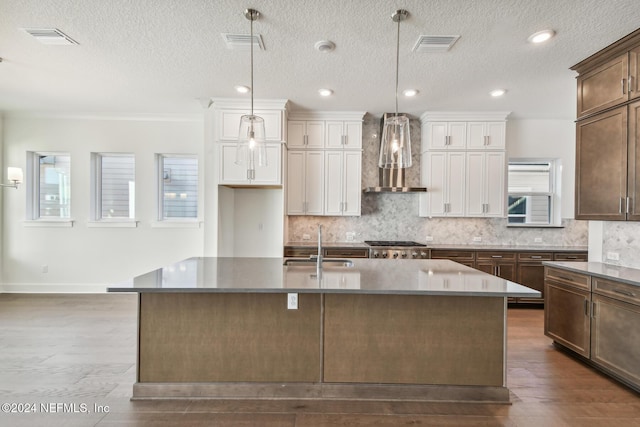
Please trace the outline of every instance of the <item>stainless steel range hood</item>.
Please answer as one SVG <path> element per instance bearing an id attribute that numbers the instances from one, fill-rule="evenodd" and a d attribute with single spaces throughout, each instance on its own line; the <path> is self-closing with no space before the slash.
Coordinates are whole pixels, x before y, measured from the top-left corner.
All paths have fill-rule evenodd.
<path id="1" fill-rule="evenodd" d="M 375 187 L 367 187 L 362 191 L 365 193 L 397 193 L 420 192 L 425 192 L 428 190 L 424 187 L 408 187 L 405 183 L 405 172 L 406 168 L 389 169 L 379 168 L 379 185 Z M 394 113 L 386 113 L 382 116 L 381 123 L 381 127 L 380 136 L 382 136 L 382 126 L 383 128 L 385 118 Z"/>

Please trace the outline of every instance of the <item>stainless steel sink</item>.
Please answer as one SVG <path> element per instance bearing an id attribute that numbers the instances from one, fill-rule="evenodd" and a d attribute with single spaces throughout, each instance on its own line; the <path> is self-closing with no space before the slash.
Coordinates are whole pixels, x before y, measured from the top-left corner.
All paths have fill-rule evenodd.
<path id="1" fill-rule="evenodd" d="M 346 259 L 323 259 L 321 263 L 323 267 L 353 267 L 354 265 L 353 261 Z M 305 259 L 286 259 L 283 264 L 285 266 L 311 266 L 315 267 L 317 264 L 315 260 Z"/>

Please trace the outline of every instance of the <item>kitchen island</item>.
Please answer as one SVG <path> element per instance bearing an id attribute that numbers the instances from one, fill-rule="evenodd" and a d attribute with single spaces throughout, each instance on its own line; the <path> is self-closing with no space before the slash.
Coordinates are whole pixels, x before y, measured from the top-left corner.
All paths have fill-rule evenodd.
<path id="1" fill-rule="evenodd" d="M 508 297 L 539 297 L 539 292 L 448 260 L 395 260 L 353 259 L 349 266 L 327 263 L 320 272 L 314 266 L 294 265 L 285 266 L 280 258 L 192 258 L 137 277 L 125 283 L 109 287 L 109 292 L 137 292 L 139 296 L 138 366 L 133 399 L 170 398 L 212 398 L 379 399 L 508 402 L 509 394 L 506 385 L 506 301 Z"/>

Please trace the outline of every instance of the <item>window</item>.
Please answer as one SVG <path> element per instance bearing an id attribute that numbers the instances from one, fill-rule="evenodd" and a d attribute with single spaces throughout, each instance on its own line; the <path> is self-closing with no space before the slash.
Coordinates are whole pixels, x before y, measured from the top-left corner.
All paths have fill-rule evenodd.
<path id="1" fill-rule="evenodd" d="M 92 220 L 127 220 L 135 218 L 135 157 L 131 154 L 105 153 L 92 153 Z"/>
<path id="2" fill-rule="evenodd" d="M 28 176 L 31 181 L 29 185 L 28 206 L 28 219 L 36 220 L 41 219 L 51 219 L 55 220 L 64 219 L 70 219 L 70 155 L 65 153 L 46 153 L 28 152 Z"/>
<path id="3" fill-rule="evenodd" d="M 560 196 L 559 192 L 560 170 L 560 160 L 552 159 L 531 160 L 523 159 L 510 159 L 508 167 L 508 199 L 507 214 L 509 226 L 560 226 Z"/>
<path id="4" fill-rule="evenodd" d="M 190 219 L 195 220 L 198 216 L 198 160 L 196 156 L 186 155 L 157 155 L 158 162 L 159 202 L 159 220 L 182 219 Z"/>

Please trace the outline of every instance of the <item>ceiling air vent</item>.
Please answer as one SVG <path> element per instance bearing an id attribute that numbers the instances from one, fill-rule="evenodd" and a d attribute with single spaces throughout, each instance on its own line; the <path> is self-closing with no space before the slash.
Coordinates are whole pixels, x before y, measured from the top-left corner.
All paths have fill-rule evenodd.
<path id="1" fill-rule="evenodd" d="M 78 43 L 60 30 L 55 28 L 51 29 L 45 29 L 23 28 L 23 30 L 37 39 L 40 43 L 48 45 L 77 45 Z"/>
<path id="2" fill-rule="evenodd" d="M 421 35 L 418 39 L 413 49 L 414 52 L 427 53 L 446 52 L 453 46 L 460 37 L 459 35 L 447 36 L 425 35 Z"/>
<path id="3" fill-rule="evenodd" d="M 228 49 L 248 49 L 251 44 L 251 36 L 247 34 L 239 34 L 221 33 L 222 36 Z M 254 47 L 265 50 L 264 44 L 261 35 L 253 34 L 253 41 Z"/>

